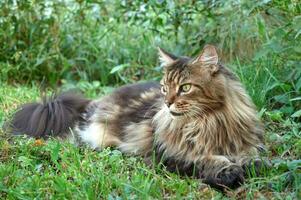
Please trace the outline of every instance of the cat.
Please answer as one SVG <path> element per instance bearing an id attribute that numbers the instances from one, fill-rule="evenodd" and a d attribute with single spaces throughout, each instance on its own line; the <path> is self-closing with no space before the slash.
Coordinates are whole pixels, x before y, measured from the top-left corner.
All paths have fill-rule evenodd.
<path id="1" fill-rule="evenodd" d="M 52 136 L 67 137 L 73 135 L 79 142 L 88 144 L 91 148 L 99 150 L 108 147 L 115 147 L 125 154 L 142 156 L 149 164 L 155 154 L 155 160 L 162 163 L 169 170 L 182 174 L 196 177 L 216 188 L 236 188 L 244 182 L 247 170 L 251 162 L 256 161 L 256 166 L 260 166 L 259 152 L 264 149 L 264 129 L 258 117 L 254 106 L 241 83 L 231 70 L 220 64 L 218 55 L 215 47 L 207 44 L 196 58 L 178 57 L 159 48 L 159 58 L 163 67 L 163 77 L 160 83 L 152 82 L 138 83 L 124 86 L 117 89 L 112 93 L 97 100 L 90 100 L 71 92 L 66 92 L 41 103 L 31 103 L 23 105 L 14 115 L 11 125 L 12 131 L 16 134 L 27 134 L 36 138 Z"/>

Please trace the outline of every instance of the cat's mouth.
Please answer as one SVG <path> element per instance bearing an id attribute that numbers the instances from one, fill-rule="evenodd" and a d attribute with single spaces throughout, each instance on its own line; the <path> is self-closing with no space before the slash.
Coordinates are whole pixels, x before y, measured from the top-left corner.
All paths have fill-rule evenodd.
<path id="1" fill-rule="evenodd" d="M 174 116 L 181 116 L 185 114 L 183 113 L 179 113 L 171 111 L 169 112 Z"/>

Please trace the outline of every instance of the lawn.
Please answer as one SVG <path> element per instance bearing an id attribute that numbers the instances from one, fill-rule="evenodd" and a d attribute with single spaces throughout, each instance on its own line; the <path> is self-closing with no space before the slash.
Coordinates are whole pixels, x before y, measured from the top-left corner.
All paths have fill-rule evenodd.
<path id="1" fill-rule="evenodd" d="M 105 1 L 65 0 L 59 1 L 37 0 L 11 1 L 5 0 L 0 2 L 0 199 L 169 199 L 301 199 L 301 16 L 301 4 L 296 0 L 189 1 L 158 1 Z M 9 120 L 20 104 L 38 100 L 43 92 L 49 93 L 76 88 L 82 91 L 88 98 L 96 98 L 109 93 L 118 86 L 143 80 L 159 80 L 162 75 L 157 56 L 157 47 L 160 46 L 178 55 L 197 56 L 204 44 L 214 44 L 218 49 L 222 63 L 233 70 L 245 87 L 257 107 L 258 114 L 265 126 L 265 139 L 267 150 L 262 156 L 269 159 L 272 167 L 259 177 L 250 176 L 240 188 L 222 193 L 213 189 L 196 179 L 171 173 L 158 166 L 149 167 L 138 157 L 129 157 L 114 149 L 106 149 L 100 152 L 91 149 L 85 146 L 76 146 L 68 141 L 55 138 L 44 140 L 12 135 L 5 131 L 5 122 Z"/>

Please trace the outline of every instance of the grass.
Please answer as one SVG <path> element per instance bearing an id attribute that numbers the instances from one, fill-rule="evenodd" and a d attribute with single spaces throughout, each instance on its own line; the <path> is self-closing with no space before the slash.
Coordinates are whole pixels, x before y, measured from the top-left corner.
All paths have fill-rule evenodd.
<path id="1" fill-rule="evenodd" d="M 228 191 L 225 195 L 203 184 L 199 180 L 187 177 L 180 177 L 163 169 L 147 167 L 139 157 L 128 157 L 117 150 L 111 149 L 106 149 L 101 152 L 94 151 L 87 147 L 77 147 L 71 143 L 54 138 L 46 141 L 29 138 L 22 136 L 12 136 L 2 130 L 0 134 L 0 199 L 129 199 L 232 199 L 296 199 L 301 196 L 301 157 L 301 144 L 300 124 L 295 123 L 290 118 L 280 122 L 270 120 L 266 112 L 262 113 L 267 129 L 266 137 L 269 150 L 267 154 L 274 166 L 263 177 L 253 177 L 247 180 L 246 184 L 236 190 Z M 38 98 L 39 94 L 37 85 L 26 86 L 18 85 L 13 86 L 2 83 L 0 89 L 0 120 L 2 125 L 11 115 L 18 105 Z M 94 98 L 96 94 L 106 93 L 106 88 L 93 93 L 95 89 L 87 90 L 87 95 Z"/>

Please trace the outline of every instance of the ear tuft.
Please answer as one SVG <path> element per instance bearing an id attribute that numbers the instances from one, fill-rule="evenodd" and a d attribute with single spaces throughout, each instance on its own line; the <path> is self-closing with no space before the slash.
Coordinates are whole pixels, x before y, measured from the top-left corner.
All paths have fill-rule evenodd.
<path id="1" fill-rule="evenodd" d="M 177 58 L 176 56 L 170 53 L 169 53 L 163 49 L 159 47 L 158 48 L 159 59 L 162 66 L 166 66 L 172 64 Z"/>
<path id="2" fill-rule="evenodd" d="M 200 62 L 206 64 L 212 65 L 216 65 L 218 62 L 218 55 L 216 49 L 213 45 L 205 45 L 205 46 L 202 51 L 200 55 L 195 59 L 194 63 L 196 62 Z"/>

